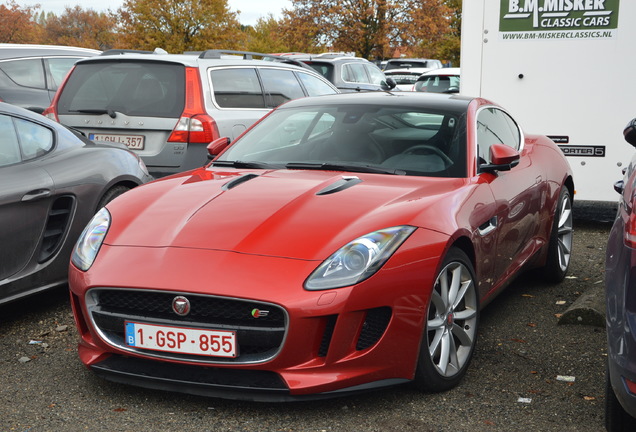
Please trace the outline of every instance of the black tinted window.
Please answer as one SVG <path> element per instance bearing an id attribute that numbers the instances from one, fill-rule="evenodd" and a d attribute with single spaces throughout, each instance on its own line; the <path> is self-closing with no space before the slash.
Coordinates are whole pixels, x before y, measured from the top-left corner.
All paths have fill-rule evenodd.
<path id="1" fill-rule="evenodd" d="M 220 108 L 266 108 L 265 99 L 255 69 L 251 68 L 231 68 L 229 69 L 214 69 L 210 73 L 215 101 Z"/>
<path id="2" fill-rule="evenodd" d="M 98 110 L 111 110 L 133 116 L 154 117 L 179 117 L 183 111 L 185 96 L 185 70 L 183 66 L 174 64 L 147 62 L 99 62 L 78 64 L 59 98 L 58 110 L 59 114 L 94 112 Z"/>
<path id="3" fill-rule="evenodd" d="M 490 147 L 494 144 L 503 144 L 519 150 L 520 140 L 520 135 L 519 130 L 514 122 L 507 114 L 500 110 L 495 108 L 487 108 L 479 111 L 477 122 L 477 140 L 479 157 L 490 163 Z"/>
<path id="4" fill-rule="evenodd" d="M 262 79 L 268 106 L 275 107 L 290 100 L 304 97 L 304 93 L 300 84 L 292 70 L 283 70 L 262 68 L 258 70 Z"/>

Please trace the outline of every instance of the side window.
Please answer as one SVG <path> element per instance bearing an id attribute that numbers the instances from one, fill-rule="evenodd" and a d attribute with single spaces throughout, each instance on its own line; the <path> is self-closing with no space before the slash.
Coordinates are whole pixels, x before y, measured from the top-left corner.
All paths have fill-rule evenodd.
<path id="1" fill-rule="evenodd" d="M 380 85 L 387 80 L 384 74 L 377 68 L 370 64 L 365 66 L 367 67 L 366 68 L 371 80 L 372 85 L 373 84 Z"/>
<path id="2" fill-rule="evenodd" d="M 34 88 L 45 89 L 45 81 L 43 65 L 41 59 L 37 58 L 38 59 L 23 59 L 0 62 L 0 69 L 7 74 L 12 81 L 21 86 Z"/>
<path id="3" fill-rule="evenodd" d="M 307 73 L 301 72 L 296 73 L 304 86 L 309 96 L 317 96 L 329 94 L 333 94 L 337 93 L 333 88 L 326 83 L 319 79 Z"/>
<path id="4" fill-rule="evenodd" d="M 479 112 L 477 120 L 477 136 L 478 154 L 480 158 L 487 162 L 490 162 L 490 154 L 489 149 L 494 144 L 503 144 L 518 149 L 519 147 L 519 132 L 516 128 L 516 137 L 510 126 L 508 116 L 500 110 L 495 108 L 485 108 Z"/>
<path id="5" fill-rule="evenodd" d="M 343 81 L 347 82 L 358 83 L 368 83 L 369 81 L 365 71 L 364 65 L 361 63 L 350 63 L 343 65 L 342 71 L 342 77 Z"/>
<path id="6" fill-rule="evenodd" d="M 52 58 L 44 59 L 46 66 L 50 73 L 52 80 L 48 86 L 49 90 L 56 90 L 59 86 L 68 72 L 76 61 L 81 58 L 77 57 L 75 58 Z"/>
<path id="7" fill-rule="evenodd" d="M 266 108 L 264 97 L 258 77 L 254 68 L 231 68 L 229 69 L 214 69 L 210 71 L 210 76 L 213 90 L 214 98 L 219 107 L 224 108 Z"/>
<path id="8" fill-rule="evenodd" d="M 35 158 L 45 154 L 51 150 L 53 146 L 53 132 L 49 129 L 41 125 L 25 120 L 15 118 L 14 122 L 22 151 L 23 157 L 26 160 Z"/>
<path id="9" fill-rule="evenodd" d="M 292 70 L 283 70 L 266 68 L 262 68 L 258 70 L 262 79 L 268 107 L 276 107 L 290 100 L 301 98 L 305 95 L 299 82 Z"/>
<path id="10" fill-rule="evenodd" d="M 21 161 L 21 159 L 18 139 L 14 128 L 12 118 L 5 115 L 0 115 L 0 128 L 3 132 L 0 135 L 0 167 L 3 166 L 17 163 Z"/>

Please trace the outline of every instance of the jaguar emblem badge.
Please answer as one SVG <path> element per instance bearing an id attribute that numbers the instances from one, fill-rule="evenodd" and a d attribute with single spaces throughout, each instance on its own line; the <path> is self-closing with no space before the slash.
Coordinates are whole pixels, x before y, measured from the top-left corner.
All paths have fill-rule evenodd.
<path id="1" fill-rule="evenodd" d="M 184 316 L 188 315 L 191 309 L 191 306 L 189 301 L 186 297 L 182 296 L 176 296 L 172 302 L 172 308 L 175 313 L 180 316 Z"/>

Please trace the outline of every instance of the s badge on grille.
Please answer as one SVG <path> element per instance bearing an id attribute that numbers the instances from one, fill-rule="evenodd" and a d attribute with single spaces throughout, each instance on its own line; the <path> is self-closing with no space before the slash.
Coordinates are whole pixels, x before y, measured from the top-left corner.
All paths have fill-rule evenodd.
<path id="1" fill-rule="evenodd" d="M 269 311 L 265 310 L 253 309 L 251 313 L 251 314 L 253 317 L 254 318 L 265 317 L 269 315 Z"/>
<path id="2" fill-rule="evenodd" d="M 180 316 L 187 316 L 191 309 L 190 301 L 186 297 L 182 296 L 176 296 L 172 302 L 172 308 L 175 313 Z"/>

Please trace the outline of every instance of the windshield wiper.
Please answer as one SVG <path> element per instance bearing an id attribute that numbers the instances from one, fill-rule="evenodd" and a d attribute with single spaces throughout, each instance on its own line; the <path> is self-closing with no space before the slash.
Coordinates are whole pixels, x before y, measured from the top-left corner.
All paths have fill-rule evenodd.
<path id="1" fill-rule="evenodd" d="M 116 113 L 115 111 L 111 109 L 93 108 L 88 108 L 84 109 L 69 110 L 70 112 L 74 112 L 92 114 L 108 114 L 111 118 L 115 118 L 116 117 Z"/>
<path id="2" fill-rule="evenodd" d="M 250 169 L 270 169 L 274 167 L 269 164 L 261 162 L 251 161 L 240 161 L 221 160 L 212 162 L 212 166 L 217 167 L 228 167 Z"/>
<path id="3" fill-rule="evenodd" d="M 294 162 L 284 165 L 288 169 L 297 169 L 318 170 L 341 171 L 347 171 L 363 173 L 389 174 L 394 175 L 406 175 L 405 171 L 397 169 L 387 169 L 375 166 L 363 165 L 353 165 L 329 163 L 309 163 Z"/>

